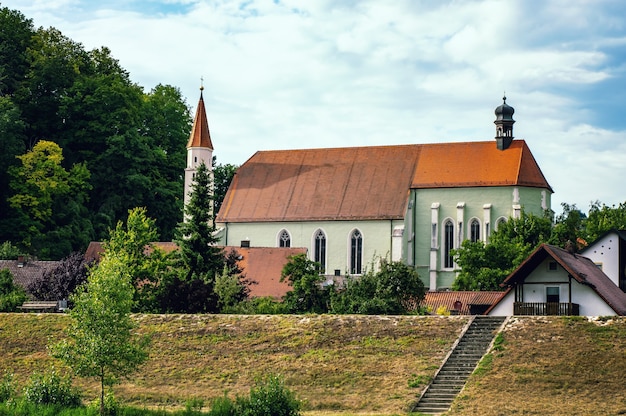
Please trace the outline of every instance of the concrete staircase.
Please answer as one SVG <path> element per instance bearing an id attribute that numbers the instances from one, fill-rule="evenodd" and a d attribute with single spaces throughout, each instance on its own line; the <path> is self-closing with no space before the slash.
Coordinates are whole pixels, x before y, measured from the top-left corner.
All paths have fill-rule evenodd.
<path id="1" fill-rule="evenodd" d="M 452 403 L 481 359 L 486 353 L 493 340 L 506 318 L 502 317 L 475 316 L 467 329 L 459 340 L 431 383 L 426 389 L 412 411 L 424 414 L 440 414 L 449 410 Z"/>

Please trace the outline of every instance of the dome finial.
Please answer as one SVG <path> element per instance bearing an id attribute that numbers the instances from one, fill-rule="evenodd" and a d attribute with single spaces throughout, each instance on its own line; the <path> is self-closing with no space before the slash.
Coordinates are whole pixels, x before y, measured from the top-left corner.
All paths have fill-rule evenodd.
<path id="1" fill-rule="evenodd" d="M 204 89 L 203 82 L 203 78 L 202 75 L 200 79 L 201 81 L 200 91 L 203 91 Z"/>
<path id="2" fill-rule="evenodd" d="M 506 103 L 506 91 L 504 91 L 503 96 L 503 102 Z"/>

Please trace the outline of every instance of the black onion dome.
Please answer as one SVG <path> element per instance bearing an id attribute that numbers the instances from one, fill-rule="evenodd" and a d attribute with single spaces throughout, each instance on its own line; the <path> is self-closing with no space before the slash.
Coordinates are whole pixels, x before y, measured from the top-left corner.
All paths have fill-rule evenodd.
<path id="1" fill-rule="evenodd" d="M 503 104 L 502 104 L 495 109 L 495 114 L 497 118 L 497 120 L 513 120 L 514 108 L 506 104 L 506 96 L 504 96 L 503 99 Z"/>

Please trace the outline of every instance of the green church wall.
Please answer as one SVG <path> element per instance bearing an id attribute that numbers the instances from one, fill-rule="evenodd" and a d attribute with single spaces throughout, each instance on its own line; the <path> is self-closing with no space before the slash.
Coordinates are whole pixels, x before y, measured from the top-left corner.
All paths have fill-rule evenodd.
<path id="1" fill-rule="evenodd" d="M 410 198 L 412 203 L 407 214 L 414 217 L 405 219 L 405 232 L 403 238 L 403 259 L 414 266 L 426 286 L 430 288 L 432 220 L 431 219 L 433 203 L 438 203 L 436 266 L 436 289 L 445 289 L 451 287 L 456 274 L 454 270 L 443 268 L 443 223 L 450 218 L 455 226 L 454 248 L 459 247 L 458 212 L 458 205 L 463 203 L 463 239 L 470 239 L 470 223 L 473 218 L 477 219 L 481 225 L 480 239 L 485 240 L 485 206 L 490 204 L 489 228 L 490 234 L 495 228 L 498 220 L 502 218 L 508 219 L 514 215 L 514 205 L 518 205 L 527 212 L 542 216 L 544 210 L 543 205 L 550 209 L 550 192 L 544 189 L 523 187 L 476 187 L 472 188 L 426 189 L 412 190 Z"/>

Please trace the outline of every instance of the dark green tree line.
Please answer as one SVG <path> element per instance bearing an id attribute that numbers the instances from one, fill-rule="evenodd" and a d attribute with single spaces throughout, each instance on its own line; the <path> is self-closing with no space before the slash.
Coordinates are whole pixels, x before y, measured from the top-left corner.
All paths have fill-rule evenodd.
<path id="1" fill-rule="evenodd" d="M 155 220 L 161 238 L 171 240 L 178 222 L 182 218 L 183 182 L 182 176 L 185 165 L 185 148 L 191 125 L 190 110 L 177 87 L 158 85 L 148 93 L 133 82 L 106 46 L 89 51 L 54 28 L 34 29 L 32 21 L 19 12 L 0 6 L 0 143 L 0 241 L 22 242 L 25 236 L 16 234 L 17 224 L 38 219 L 31 217 L 25 218 L 20 206 L 11 206 L 8 200 L 18 192 L 10 186 L 10 169 L 20 165 L 16 156 L 23 156 L 42 140 L 56 143 L 63 152 L 62 167 L 69 171 L 73 166 L 83 165 L 90 173 L 87 183 L 90 188 L 81 201 L 75 199 L 70 207 L 54 206 L 49 229 L 64 228 L 82 236 L 81 250 L 87 241 L 107 239 L 109 231 L 134 207 L 142 205 Z M 27 245 L 21 247 L 23 252 L 45 258 L 61 258 L 77 248 L 75 241 L 55 248 Z M 57 241 L 67 236 L 68 232 L 58 232 Z"/>

